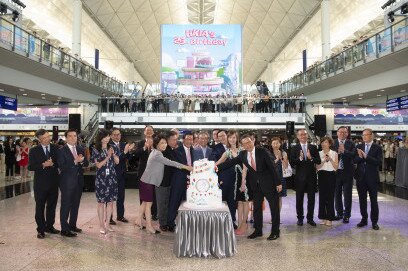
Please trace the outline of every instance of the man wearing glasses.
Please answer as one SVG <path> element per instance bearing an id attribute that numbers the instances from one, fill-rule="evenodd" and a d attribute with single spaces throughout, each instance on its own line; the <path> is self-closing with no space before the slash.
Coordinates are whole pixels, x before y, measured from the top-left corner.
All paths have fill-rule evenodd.
<path id="1" fill-rule="evenodd" d="M 382 162 L 382 148 L 377 144 L 373 142 L 374 135 L 372 129 L 365 129 L 362 134 L 363 142 L 357 146 L 357 154 L 354 160 L 357 165 L 355 176 L 359 198 L 360 210 L 362 217 L 362 221 L 356 225 L 360 228 L 367 226 L 368 222 L 367 203 L 367 191 L 369 195 L 371 204 L 371 211 L 370 216 L 372 224 L 372 228 L 375 230 L 379 230 L 378 222 L 379 212 L 377 197 L 379 178 L 379 167 Z"/>

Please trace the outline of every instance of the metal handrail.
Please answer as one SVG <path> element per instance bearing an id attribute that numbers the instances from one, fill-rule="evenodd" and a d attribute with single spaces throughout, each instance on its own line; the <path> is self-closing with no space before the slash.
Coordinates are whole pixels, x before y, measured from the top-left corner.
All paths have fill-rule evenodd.
<path id="1" fill-rule="evenodd" d="M 316 64 L 304 72 L 300 73 L 281 83 L 280 88 L 281 93 L 289 93 L 330 77 L 371 61 L 382 57 L 391 53 L 402 49 L 408 47 L 408 18 L 404 18 L 404 19 L 380 31 L 361 42 L 350 47 L 340 53 L 329 58 L 321 63 Z"/>
<path id="2" fill-rule="evenodd" d="M 8 48 L 13 51 L 34 60 L 75 77 L 83 80 L 89 83 L 100 87 L 106 91 L 111 92 L 116 94 L 123 93 L 125 85 L 101 71 L 96 69 L 90 65 L 85 63 L 79 59 L 55 47 L 49 43 L 37 37 L 32 34 L 0 16 L 0 45 L 3 44 L 2 48 Z"/>

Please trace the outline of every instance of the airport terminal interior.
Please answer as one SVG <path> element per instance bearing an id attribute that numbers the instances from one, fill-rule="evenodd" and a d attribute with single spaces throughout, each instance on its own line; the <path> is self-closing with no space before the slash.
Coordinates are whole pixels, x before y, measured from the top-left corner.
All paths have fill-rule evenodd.
<path id="1" fill-rule="evenodd" d="M 0 0 L 0 270 L 330 270 L 408 270 L 408 9 L 407 0 Z"/>

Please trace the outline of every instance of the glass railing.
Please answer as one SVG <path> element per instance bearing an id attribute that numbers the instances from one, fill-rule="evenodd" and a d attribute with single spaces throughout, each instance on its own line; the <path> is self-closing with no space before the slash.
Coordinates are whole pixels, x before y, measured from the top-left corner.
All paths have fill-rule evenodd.
<path id="1" fill-rule="evenodd" d="M 116 113 L 120 112 L 133 113 L 140 112 L 163 113 L 188 113 L 192 112 L 199 113 L 305 113 L 305 97 L 298 98 L 260 97 L 211 97 L 201 98 L 179 97 L 164 97 L 154 96 L 139 99 L 131 98 L 117 97 L 101 98 L 99 101 L 99 107 L 98 111 L 104 113 Z"/>
<path id="2" fill-rule="evenodd" d="M 332 57 L 321 63 L 315 64 L 305 72 L 300 73 L 285 81 L 280 86 L 280 93 L 288 93 L 335 75 L 384 56 L 407 47 L 408 47 L 408 18 L 406 18 L 378 33 Z"/>
<path id="3" fill-rule="evenodd" d="M 0 17 L 0 46 L 7 48 L 27 57 L 35 60 L 53 68 L 59 70 L 77 78 L 81 79 L 89 83 L 100 87 L 107 91 L 119 94 L 124 92 L 125 85 L 117 80 L 110 77 L 101 71 L 96 69 L 80 60 L 68 54 L 61 49 L 55 47 L 49 43 L 33 35 L 5 19 Z"/>

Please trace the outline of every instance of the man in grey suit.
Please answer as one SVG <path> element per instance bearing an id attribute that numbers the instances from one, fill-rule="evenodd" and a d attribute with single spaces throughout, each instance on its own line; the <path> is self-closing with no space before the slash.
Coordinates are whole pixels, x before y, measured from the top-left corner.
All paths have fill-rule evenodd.
<path id="1" fill-rule="evenodd" d="M 199 142 L 198 140 L 199 146 L 193 149 L 193 162 L 198 160 L 206 158 L 208 159 L 210 156 L 212 152 L 212 148 L 208 147 L 209 135 L 207 132 L 203 131 L 201 131 L 198 136 L 199 138 Z"/>

